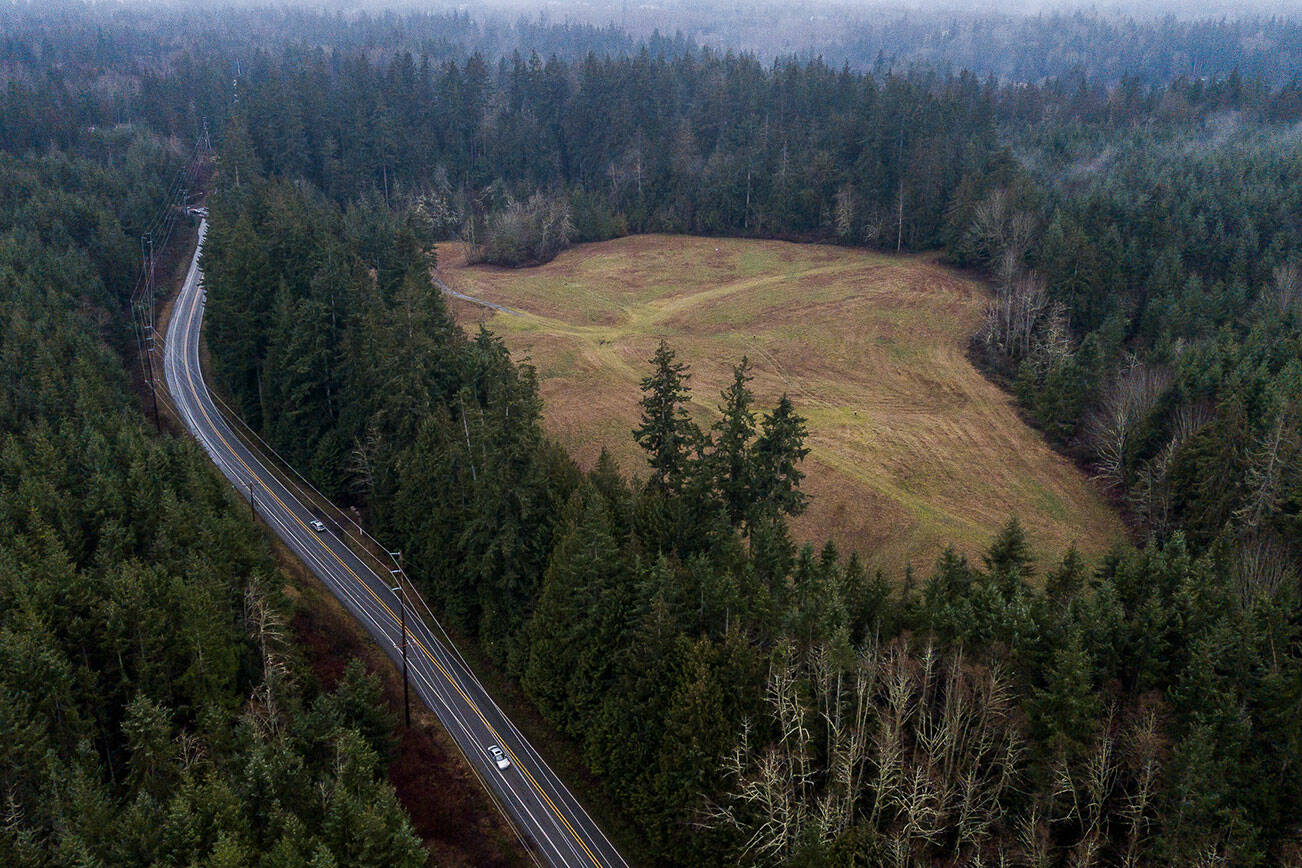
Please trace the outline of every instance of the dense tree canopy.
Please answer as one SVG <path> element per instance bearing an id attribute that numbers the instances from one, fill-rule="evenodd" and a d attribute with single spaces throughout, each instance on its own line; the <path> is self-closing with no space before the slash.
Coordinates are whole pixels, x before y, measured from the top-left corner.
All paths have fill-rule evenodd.
<path id="1" fill-rule="evenodd" d="M 420 865 L 425 854 L 383 773 L 392 723 L 377 715 L 378 685 L 355 668 L 333 694 L 313 688 L 292 648 L 276 569 L 260 536 L 200 450 L 186 441 L 152 436 L 129 390 L 122 358 L 111 348 L 123 337 L 136 240 L 123 229 L 152 218 L 160 179 L 175 160 L 149 136 L 102 139 L 93 159 L 56 152 L 26 158 L 0 157 L 0 456 L 0 720 L 5 734 L 0 759 L 6 819 L 0 832 L 0 861 L 12 865 L 113 864 L 297 864 Z"/>
<path id="2" fill-rule="evenodd" d="M 1014 82 L 950 72 L 835 69 L 820 61 L 761 61 L 667 39 L 634 51 L 618 32 L 538 27 L 517 52 L 467 50 L 468 19 L 334 17 L 295 12 L 243 13 L 200 39 L 183 26 L 153 49 L 151 26 L 124 11 L 102 40 L 75 14 L 51 30 L 40 52 L 25 13 L 6 11 L 20 26 L 0 44 L 10 74 L 0 106 L 0 324 L 3 328 L 0 577 L 0 712 L 12 731 L 1 766 L 12 806 L 2 841 L 13 861 L 252 859 L 357 863 L 363 835 L 377 865 L 409 861 L 412 836 L 374 772 L 384 747 L 364 718 L 365 680 L 323 697 L 283 677 L 267 557 L 192 448 L 147 437 L 126 396 L 110 325 L 123 304 L 163 150 L 146 131 L 193 140 L 206 118 L 219 151 L 206 260 L 209 342 L 220 387 L 253 428 L 329 493 L 363 508 L 377 532 L 401 549 L 432 604 L 512 676 L 639 824 L 655 864 L 980 864 L 1271 865 L 1295 859 L 1302 804 L 1302 601 L 1300 597 L 1302 224 L 1299 86 L 1264 69 L 1170 78 L 1155 66 L 1119 78 L 1052 67 Z M 607 458 L 585 473 L 543 436 L 535 375 L 488 332 L 457 329 L 431 276 L 433 241 L 459 233 L 491 260 L 537 262 L 569 242 L 648 230 L 784 236 L 941 253 L 991 276 L 993 299 L 971 355 L 1015 392 L 1030 417 L 1118 495 L 1143 542 L 1089 566 L 1071 549 L 1043 576 L 1015 518 L 975 562 L 954 551 L 903 577 L 867 575 L 858 556 L 794 544 L 785 519 L 801 512 L 805 425 L 797 402 L 755 407 L 744 358 L 705 429 L 686 415 L 690 363 L 664 344 L 647 363 L 637 437 L 648 453 L 648 478 L 628 478 Z M 1219 40 L 1229 27 L 1163 24 L 1129 34 L 1124 52 Z"/>

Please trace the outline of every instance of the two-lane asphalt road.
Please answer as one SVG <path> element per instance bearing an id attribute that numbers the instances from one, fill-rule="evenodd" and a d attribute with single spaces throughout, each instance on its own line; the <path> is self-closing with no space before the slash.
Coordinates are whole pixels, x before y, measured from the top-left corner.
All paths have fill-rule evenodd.
<path id="1" fill-rule="evenodd" d="M 411 688 L 442 722 L 539 859 L 553 866 L 626 866 L 623 859 L 551 769 L 492 700 L 478 680 L 407 603 L 409 669 Z M 198 342 L 205 303 L 199 259 L 207 227 L 205 221 L 199 227 L 199 244 L 173 311 L 165 342 L 164 366 L 167 388 L 186 425 L 222 472 L 245 498 L 252 494 L 259 515 L 345 605 L 395 661 L 400 661 L 400 603 L 389 575 L 380 576 L 329 530 L 316 533 L 311 524 L 316 517 L 236 436 L 218 410 L 202 377 Z M 499 769 L 488 749 L 497 745 L 509 759 L 509 768 Z"/>

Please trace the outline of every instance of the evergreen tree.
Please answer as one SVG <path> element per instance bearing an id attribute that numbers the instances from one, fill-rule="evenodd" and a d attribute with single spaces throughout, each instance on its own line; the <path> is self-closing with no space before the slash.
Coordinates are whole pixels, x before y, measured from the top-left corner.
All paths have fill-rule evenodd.
<path id="1" fill-rule="evenodd" d="M 1023 587 L 1034 574 L 1034 561 L 1029 542 L 1018 518 L 1015 514 L 1008 521 L 982 557 L 987 571 L 1006 598 L 1010 598 L 1016 589 Z"/>
<path id="2" fill-rule="evenodd" d="M 807 433 L 804 418 L 797 413 L 785 393 L 772 411 L 764 416 L 754 449 L 755 471 L 755 494 L 750 523 L 802 514 L 810 498 L 799 488 L 805 474 L 798 467 L 810 450 L 804 444 Z"/>
<path id="3" fill-rule="evenodd" d="M 721 497 L 730 522 L 736 527 L 740 526 L 755 500 L 755 482 L 756 470 L 752 443 L 755 433 L 755 417 L 750 408 L 754 400 L 747 384 L 753 379 L 748 360 L 745 356 L 733 370 L 733 382 L 722 392 L 723 403 L 719 408 L 722 417 L 712 427 L 710 462 L 715 486 Z"/>
<path id="4" fill-rule="evenodd" d="M 1065 605 L 1074 600 L 1084 587 L 1087 571 L 1086 563 L 1078 548 L 1073 544 L 1068 549 L 1059 566 L 1046 576 L 1045 592 L 1050 601 L 1057 605 Z"/>
<path id="5" fill-rule="evenodd" d="M 221 168 L 226 181 L 233 187 L 238 189 L 247 184 L 254 184 L 261 176 L 260 160 L 254 148 L 247 116 L 240 110 L 230 115 L 222 134 L 221 159 Z"/>
<path id="6" fill-rule="evenodd" d="M 692 452 L 700 442 L 701 435 L 686 409 L 691 394 L 686 383 L 690 377 L 686 364 L 676 361 L 674 351 L 662 339 L 650 362 L 654 371 L 642 380 L 641 425 L 633 431 L 634 438 L 646 452 L 653 472 L 652 480 L 662 490 L 671 493 L 680 491 L 688 474 Z"/>
<path id="7" fill-rule="evenodd" d="M 1067 630 L 1054 654 L 1044 678 L 1044 687 L 1036 690 L 1029 704 L 1029 712 L 1035 732 L 1034 742 L 1051 761 L 1066 757 L 1071 761 L 1079 760 L 1093 742 L 1096 727 L 1102 709 L 1094 684 L 1094 666 L 1084 647 L 1080 630 L 1073 625 Z"/>

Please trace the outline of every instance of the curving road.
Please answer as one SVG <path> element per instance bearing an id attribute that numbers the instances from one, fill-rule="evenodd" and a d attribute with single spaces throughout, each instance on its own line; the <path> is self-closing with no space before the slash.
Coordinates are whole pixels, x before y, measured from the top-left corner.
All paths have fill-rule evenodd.
<path id="1" fill-rule="evenodd" d="M 463 663 L 412 610 L 407 599 L 408 651 L 411 688 L 439 718 L 537 858 L 551 866 L 627 866 L 611 843 Z M 167 329 L 163 363 L 168 390 L 186 426 L 231 483 L 247 498 L 251 490 L 258 514 L 342 602 L 396 662 L 401 660 L 400 600 L 392 589 L 392 576 L 379 576 L 330 530 L 315 532 L 310 525 L 316 516 L 236 436 L 218 410 L 201 375 L 199 341 L 204 305 L 200 256 L 207 227 L 206 220 L 199 226 L 199 242 Z M 499 769 L 488 751 L 498 745 L 510 760 L 509 768 Z"/>

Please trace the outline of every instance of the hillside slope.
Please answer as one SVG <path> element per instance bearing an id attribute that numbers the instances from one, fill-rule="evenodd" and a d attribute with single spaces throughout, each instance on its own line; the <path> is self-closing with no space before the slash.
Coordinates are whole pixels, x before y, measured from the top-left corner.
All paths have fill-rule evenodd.
<path id="1" fill-rule="evenodd" d="M 638 384 L 657 341 L 663 336 L 693 368 L 694 414 L 705 425 L 717 415 L 718 395 L 736 361 L 746 354 L 755 365 L 754 389 L 762 407 L 788 391 L 809 422 L 811 453 L 805 464 L 811 507 L 794 525 L 800 537 L 818 543 L 827 538 L 884 568 L 927 567 L 948 542 L 974 554 L 1012 513 L 1020 516 L 1037 548 L 1048 557 L 1074 541 L 1087 553 L 1097 553 L 1123 534 L 1122 524 L 1091 483 L 1018 418 L 1012 399 L 981 376 L 965 357 L 965 347 L 981 316 L 985 291 L 978 283 L 925 257 L 893 257 L 830 246 L 650 235 L 579 246 L 540 268 L 517 270 L 467 265 L 457 245 L 440 249 L 441 275 L 455 290 L 515 308 L 516 316 L 457 301 L 456 312 L 463 324 L 486 319 L 519 359 L 530 358 L 538 370 L 547 429 L 585 466 L 592 466 L 604 446 L 632 473 L 646 468 L 629 432 L 638 418 Z"/>

